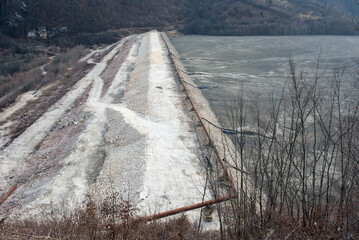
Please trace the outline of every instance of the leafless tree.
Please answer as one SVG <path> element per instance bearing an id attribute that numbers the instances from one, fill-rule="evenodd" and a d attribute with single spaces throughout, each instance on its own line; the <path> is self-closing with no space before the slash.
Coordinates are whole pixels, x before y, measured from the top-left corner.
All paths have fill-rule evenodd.
<path id="1" fill-rule="evenodd" d="M 230 237 L 235 236 L 239 239 L 249 238 L 255 229 L 263 229 L 264 238 L 274 234 L 280 235 L 280 233 L 273 233 L 268 226 L 276 227 L 275 231 L 281 231 L 280 226 L 273 226 L 274 220 L 284 218 L 292 224 L 297 223 L 302 230 L 329 231 L 325 234 L 357 234 L 359 186 L 358 167 L 358 118 L 359 104 L 355 97 L 348 93 L 348 88 L 345 84 L 345 68 L 337 68 L 333 70 L 333 77 L 328 79 L 321 77 L 319 56 L 314 76 L 309 77 L 298 71 L 293 61 L 289 60 L 290 77 L 279 94 L 269 95 L 266 101 L 259 101 L 248 98 L 242 90 L 239 94 L 238 101 L 232 102 L 227 108 L 226 120 L 222 122 L 238 133 L 232 136 L 232 140 L 237 150 L 237 154 L 233 156 L 236 160 L 232 170 L 245 168 L 251 173 L 249 178 L 241 174 L 237 174 L 239 197 L 229 219 L 226 213 L 222 213 L 222 217 L 226 218 L 225 223 L 230 222 L 228 229 Z M 293 229 L 288 229 L 287 235 L 293 236 Z"/>

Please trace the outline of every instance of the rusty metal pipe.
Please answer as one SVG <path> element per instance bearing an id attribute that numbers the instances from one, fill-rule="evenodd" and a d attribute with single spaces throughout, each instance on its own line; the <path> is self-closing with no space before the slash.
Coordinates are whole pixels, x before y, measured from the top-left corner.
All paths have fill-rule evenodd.
<path id="1" fill-rule="evenodd" d="M 160 213 L 147 217 L 146 218 L 147 221 L 152 221 L 160 219 L 166 217 L 174 215 L 188 211 L 215 204 L 227 201 L 233 199 L 237 197 L 237 194 L 234 195 L 228 196 L 227 196 L 216 199 L 210 200 L 203 202 L 179 208 L 164 212 Z"/>
<path id="2" fill-rule="evenodd" d="M 14 185 L 10 190 L 10 191 L 5 194 L 1 199 L 0 202 L 0 206 L 4 203 L 11 194 L 16 190 L 17 186 L 18 185 Z"/>

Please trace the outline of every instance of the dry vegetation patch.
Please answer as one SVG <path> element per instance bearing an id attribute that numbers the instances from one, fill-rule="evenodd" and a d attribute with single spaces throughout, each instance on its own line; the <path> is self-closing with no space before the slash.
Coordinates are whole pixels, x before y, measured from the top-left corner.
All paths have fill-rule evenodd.
<path id="1" fill-rule="evenodd" d="M 63 76 L 57 81 L 43 92 L 42 96 L 35 100 L 28 102 L 25 108 L 20 109 L 13 114 L 10 118 L 17 120 L 11 130 L 12 140 L 18 136 L 28 128 L 32 124 L 45 113 L 48 109 L 50 107 L 69 91 L 73 85 L 86 75 L 89 70 L 91 65 L 85 65 L 83 69 L 76 71 L 73 69 L 68 72 L 73 76 L 69 78 L 65 76 Z"/>
<path id="2" fill-rule="evenodd" d="M 168 239 L 175 240 L 194 239 L 203 240 L 220 239 L 218 232 L 214 231 L 203 232 L 196 224 L 191 223 L 184 215 L 176 218 L 160 221 L 148 222 L 142 218 L 139 218 L 136 214 L 137 209 L 131 206 L 129 202 L 120 198 L 118 194 L 114 193 L 111 196 L 105 199 L 99 204 L 95 204 L 93 201 L 89 200 L 84 208 L 80 207 L 73 213 L 67 213 L 53 210 L 58 213 L 47 217 L 41 221 L 31 220 L 15 220 L 0 223 L 0 238 L 3 239 L 102 239 L 145 239 L 149 240 Z"/>
<path id="3" fill-rule="evenodd" d="M 26 106 L 13 113 L 8 119 L 0 123 L 2 124 L 10 120 L 15 120 L 10 132 L 12 141 L 18 136 L 40 117 L 56 102 L 70 90 L 74 84 L 75 84 L 88 73 L 92 65 L 78 61 L 87 51 L 83 47 L 79 46 L 68 51 L 63 54 L 57 56 L 48 64 L 44 68 L 45 73 L 39 68 L 32 69 L 28 71 L 16 73 L 0 83 L 0 107 L 4 107 L 8 106 L 22 93 L 31 90 L 37 90 L 46 85 L 49 87 L 44 88 L 40 95 L 37 99 L 27 102 Z M 11 141 L 7 143 L 7 145 L 11 143 Z"/>
<path id="4" fill-rule="evenodd" d="M 62 80 L 64 74 L 69 78 L 79 70 L 84 67 L 84 63 L 77 62 L 82 55 L 86 54 L 85 47 L 79 46 L 65 52 L 65 53 L 57 55 L 53 60 L 49 62 L 49 57 L 48 53 L 38 52 L 32 50 L 28 53 L 19 54 L 15 53 L 9 49 L 6 50 L 7 54 L 6 58 L 1 58 L 0 63 L 0 108 L 5 108 L 14 102 L 18 95 L 27 91 L 38 89 L 53 81 Z"/>

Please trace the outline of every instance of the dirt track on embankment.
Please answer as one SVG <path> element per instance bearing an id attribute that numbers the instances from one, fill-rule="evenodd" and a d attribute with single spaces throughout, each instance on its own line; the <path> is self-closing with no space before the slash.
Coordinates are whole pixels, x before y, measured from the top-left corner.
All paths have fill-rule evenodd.
<path id="1" fill-rule="evenodd" d="M 69 211 L 81 205 L 89 197 L 100 201 L 113 192 L 119 193 L 140 209 L 141 214 L 150 214 L 184 206 L 202 201 L 205 182 L 205 170 L 202 164 L 204 154 L 200 150 L 203 136 L 197 136 L 197 123 L 187 108 L 185 97 L 176 78 L 164 40 L 169 44 L 170 52 L 176 51 L 165 36 L 161 38 L 161 33 L 153 32 L 130 36 L 115 44 L 100 62 L 94 61 L 95 55 L 91 54 L 83 59 L 94 65 L 92 69 L 18 137 L 0 152 L 0 196 L 6 193 L 12 186 L 17 185 L 17 189 L 0 208 L 0 218 L 20 215 L 24 218 L 34 216 L 39 218 L 64 207 Z M 212 121 L 217 122 L 207 102 L 198 89 L 192 89 L 191 92 L 201 114 Z M 215 129 L 211 129 L 216 142 L 223 142 L 223 136 Z M 6 131 L 11 127 L 12 119 L 8 117 L 0 131 Z M 21 99 L 12 108 L 20 109 L 26 105 Z M 10 116 L 13 109 L 6 109 L 2 116 Z M 190 214 L 193 219 L 199 218 L 198 211 Z M 212 199 L 211 193 L 207 192 L 204 200 Z M 221 153 L 226 151 L 220 147 Z"/>

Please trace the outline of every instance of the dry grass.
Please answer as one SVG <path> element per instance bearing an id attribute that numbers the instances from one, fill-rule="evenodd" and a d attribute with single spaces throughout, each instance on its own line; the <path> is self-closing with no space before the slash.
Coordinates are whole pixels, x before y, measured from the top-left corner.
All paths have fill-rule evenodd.
<path id="1" fill-rule="evenodd" d="M 35 68 L 26 72 L 17 73 L 13 76 L 6 78 L 1 76 L 0 91 L 0 109 L 7 106 L 14 102 L 18 95 L 24 92 L 31 90 L 41 82 L 43 78 L 41 70 L 39 68 Z"/>
<path id="2" fill-rule="evenodd" d="M 5 76 L 12 75 L 17 72 L 24 72 L 40 66 L 45 64 L 48 60 L 48 56 L 45 54 L 36 50 L 30 48 L 28 49 L 22 49 L 18 50 L 12 49 L 7 49 L 3 51 L 0 60 L 0 74 Z"/>
<path id="3" fill-rule="evenodd" d="M 0 222 L 0 239 L 119 239 L 144 239 L 148 240 L 167 239 L 177 240 L 190 239 L 202 240 L 221 239 L 229 240 L 236 239 L 356 239 L 359 237 L 358 232 L 358 218 L 353 219 L 353 228 L 350 235 L 346 229 L 340 229 L 334 219 L 326 219 L 320 216 L 312 223 L 305 227 L 302 227 L 300 222 L 294 220 L 279 212 L 272 212 L 267 214 L 271 218 L 265 223 L 260 223 L 258 216 L 254 214 L 251 222 L 248 222 L 244 225 L 240 223 L 240 218 L 237 219 L 238 223 L 233 226 L 226 226 L 221 231 L 205 231 L 199 230 L 198 226 L 190 222 L 185 215 L 182 215 L 171 219 L 148 222 L 142 218 L 138 217 L 136 208 L 131 205 L 128 201 L 124 200 L 116 194 L 104 199 L 101 204 L 96 204 L 92 201 L 88 201 L 85 207 L 79 207 L 74 213 L 67 213 L 63 211 L 53 210 L 51 215 L 47 215 L 42 221 L 37 221 L 32 219 L 24 220 L 13 220 L 6 222 Z M 229 215 L 233 213 L 226 213 Z"/>
<path id="4" fill-rule="evenodd" d="M 136 208 L 127 201 L 115 194 L 105 199 L 101 203 L 96 205 L 93 201 L 88 201 L 85 207 L 80 207 L 72 213 L 68 213 L 64 211 L 53 210 L 52 214 L 46 215 L 40 222 L 30 218 L 27 220 L 13 220 L 0 223 L 0 239 L 89 239 L 93 240 L 98 239 L 144 239 L 148 240 L 167 239 L 177 240 L 192 239 L 200 240 L 223 239 L 227 240 L 234 239 L 357 239 L 358 235 L 354 233 L 349 234 L 346 230 L 338 227 L 334 219 L 325 219 L 319 216 L 316 221 L 306 227 L 302 227 L 301 223 L 289 218 L 284 214 L 277 212 L 270 212 L 271 217 L 265 224 L 258 222 L 256 215 L 253 215 L 253 221 L 244 225 L 239 223 L 232 227 L 225 227 L 220 231 L 201 231 L 196 224 L 190 222 L 185 215 L 182 215 L 171 219 L 148 222 L 142 218 L 138 217 Z M 358 219 L 353 219 L 353 227 L 358 227 Z"/>
<path id="5" fill-rule="evenodd" d="M 26 55 L 22 55 L 9 53 L 8 59 L 13 59 L 12 64 L 14 66 L 3 66 L 4 70 L 0 68 L 0 72 L 4 72 L 2 76 L 0 73 L 0 108 L 6 107 L 13 103 L 19 94 L 23 93 L 30 90 L 38 89 L 47 84 L 61 79 L 65 76 L 66 81 L 61 81 L 66 85 L 69 80 L 71 80 L 72 76 L 81 69 L 85 67 L 86 64 L 78 61 L 81 57 L 87 53 L 84 47 L 79 46 L 55 57 L 53 61 L 46 65 L 44 69 L 46 72 L 45 76 L 39 66 L 43 65 L 48 61 L 48 57 L 43 54 L 37 54 L 31 53 Z M 32 60 L 25 62 L 21 60 L 15 60 L 28 57 Z"/>
<path id="6" fill-rule="evenodd" d="M 37 99 L 28 102 L 24 108 L 20 109 L 10 116 L 10 119 L 18 119 L 12 126 L 11 131 L 11 138 L 12 140 L 18 136 L 22 133 L 32 124 L 47 111 L 47 109 L 51 106 L 67 93 L 72 87 L 76 83 L 87 74 L 90 69 L 91 65 L 87 65 L 86 63 L 78 63 L 79 69 L 76 68 L 68 71 L 71 76 L 70 78 L 63 76 L 56 78 L 56 82 L 53 83 L 43 91 L 41 96 Z M 45 85 L 45 78 L 40 85 Z M 50 82 L 55 80 L 49 79 Z"/>
<path id="7" fill-rule="evenodd" d="M 47 216 L 41 221 L 36 221 L 32 219 L 24 220 L 14 220 L 0 224 L 0 239 L 89 239 L 93 240 L 98 239 L 149 239 L 147 240 L 168 239 L 176 240 L 185 239 L 197 239 L 202 240 L 219 239 L 218 232 L 213 231 L 209 232 L 205 232 L 199 231 L 197 226 L 189 222 L 185 216 L 181 216 L 171 220 L 149 222 L 149 223 L 136 215 L 136 209 L 129 202 L 122 199 L 116 194 L 113 195 L 103 200 L 102 204 L 96 204 L 92 201 L 88 201 L 85 208 L 80 208 L 73 213 L 69 214 L 64 212 L 51 216 Z"/>
<path id="8" fill-rule="evenodd" d="M 80 59 L 86 52 L 85 48 L 82 46 L 78 46 L 76 47 L 71 49 L 66 52 L 66 53 L 56 56 L 52 62 L 45 67 L 45 71 L 50 72 L 56 73 L 57 74 L 65 71 L 67 68 L 72 67 L 72 65 Z"/>

